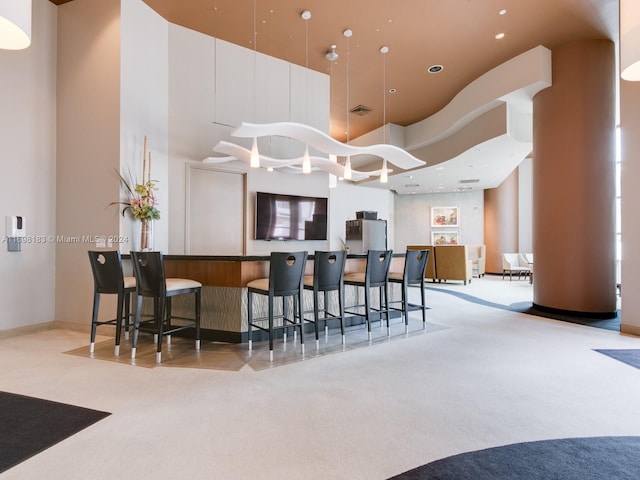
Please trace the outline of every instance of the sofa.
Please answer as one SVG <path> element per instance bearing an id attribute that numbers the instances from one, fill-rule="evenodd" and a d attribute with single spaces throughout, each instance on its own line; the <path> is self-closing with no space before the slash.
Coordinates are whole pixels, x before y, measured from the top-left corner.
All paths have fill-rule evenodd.
<path id="1" fill-rule="evenodd" d="M 510 281 L 511 281 L 514 274 L 517 274 L 519 279 L 524 275 L 526 277 L 530 275 L 531 269 L 524 257 L 520 254 L 516 253 L 502 253 L 502 261 L 503 271 L 502 278 L 504 279 L 508 273 Z"/>
<path id="2" fill-rule="evenodd" d="M 486 245 L 467 245 L 467 247 L 469 258 L 472 262 L 472 266 L 473 274 L 479 278 L 485 276 L 486 254 Z"/>
<path id="3" fill-rule="evenodd" d="M 463 281 L 465 285 L 471 281 L 473 272 L 472 262 L 468 257 L 468 250 L 466 245 L 440 245 L 436 246 L 426 245 L 420 246 L 416 245 L 406 247 L 409 249 L 421 249 L 430 250 L 425 278 L 440 282 L 445 281 Z"/>

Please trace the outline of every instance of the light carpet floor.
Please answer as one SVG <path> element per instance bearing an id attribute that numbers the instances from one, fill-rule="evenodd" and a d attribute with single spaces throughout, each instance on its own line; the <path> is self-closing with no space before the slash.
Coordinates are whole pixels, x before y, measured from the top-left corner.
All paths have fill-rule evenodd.
<path id="1" fill-rule="evenodd" d="M 153 368 L 64 353 L 88 346 L 88 335 L 58 329 L 0 340 L 0 390 L 112 412 L 107 418 L 3 473 L 1 479 L 111 479 L 116 478 L 191 479 L 385 479 L 425 463 L 460 453 L 519 442 L 574 437 L 640 435 L 640 372 L 593 349 L 640 349 L 640 338 L 603 330 L 477 305 L 442 292 L 428 291 L 428 322 L 435 328 L 419 334 L 418 313 L 412 313 L 411 334 L 355 348 L 261 369 L 246 362 L 233 370 L 162 366 Z M 492 302 L 527 301 L 526 295 L 516 294 L 510 283 L 488 279 L 474 279 L 468 294 L 485 287 Z"/>

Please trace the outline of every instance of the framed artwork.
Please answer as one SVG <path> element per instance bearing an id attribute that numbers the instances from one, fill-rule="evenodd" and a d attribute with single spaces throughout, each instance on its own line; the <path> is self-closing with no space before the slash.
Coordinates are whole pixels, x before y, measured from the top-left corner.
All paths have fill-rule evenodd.
<path id="1" fill-rule="evenodd" d="M 458 207 L 431 207 L 431 227 L 459 227 L 459 211 Z"/>
<path id="2" fill-rule="evenodd" d="M 431 234 L 432 238 L 432 245 L 459 245 L 459 231 L 455 230 L 432 230 Z"/>

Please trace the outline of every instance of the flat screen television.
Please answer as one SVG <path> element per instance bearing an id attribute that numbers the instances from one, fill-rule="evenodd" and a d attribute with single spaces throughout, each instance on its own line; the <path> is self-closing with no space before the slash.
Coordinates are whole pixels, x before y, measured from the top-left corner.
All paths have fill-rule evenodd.
<path id="1" fill-rule="evenodd" d="M 257 192 L 255 207 L 255 240 L 327 240 L 327 213 L 328 199 L 321 197 L 313 197 Z"/>

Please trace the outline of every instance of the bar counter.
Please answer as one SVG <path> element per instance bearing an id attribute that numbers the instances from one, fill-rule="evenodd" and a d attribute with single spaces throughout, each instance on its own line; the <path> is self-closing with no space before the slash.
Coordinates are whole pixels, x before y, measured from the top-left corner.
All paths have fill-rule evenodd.
<path id="1" fill-rule="evenodd" d="M 246 285 L 254 279 L 269 277 L 269 256 L 223 256 L 183 255 L 164 255 L 165 276 L 193 279 L 203 283 L 201 324 L 203 338 L 227 342 L 239 343 L 247 341 L 247 300 Z M 348 254 L 344 273 L 364 272 L 366 264 L 366 254 Z M 176 297 L 172 306 L 177 315 L 192 315 L 192 300 Z M 345 304 L 350 305 L 357 303 L 358 293 L 354 287 L 345 288 Z M 391 271 L 402 271 L 404 260 L 404 254 L 394 254 L 391 265 Z M 313 255 L 311 251 L 306 266 L 305 275 L 313 275 Z M 266 310 L 266 298 L 256 297 L 254 308 Z M 304 298 L 306 311 L 313 309 L 310 291 Z M 395 297 L 392 289 L 391 300 Z"/>

